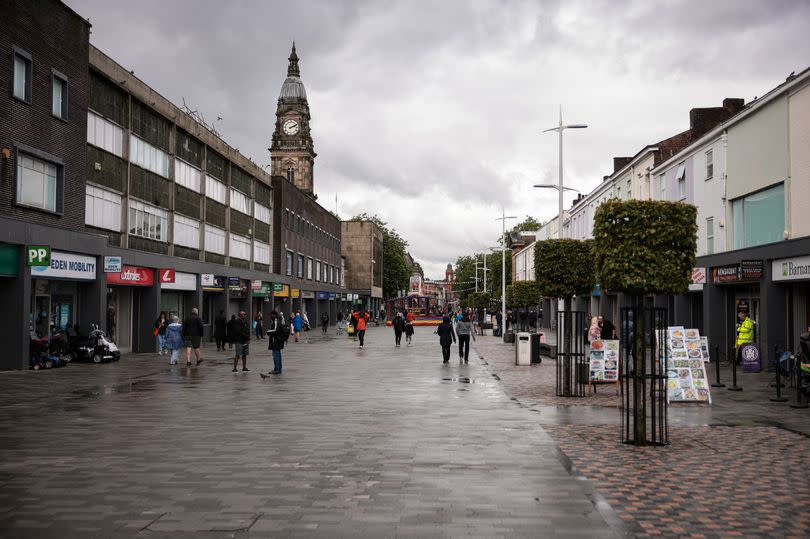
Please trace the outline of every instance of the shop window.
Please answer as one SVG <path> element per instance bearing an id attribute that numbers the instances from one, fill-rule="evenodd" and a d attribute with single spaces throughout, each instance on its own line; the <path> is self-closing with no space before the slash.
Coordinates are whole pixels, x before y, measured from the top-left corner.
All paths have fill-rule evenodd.
<path id="1" fill-rule="evenodd" d="M 706 180 L 712 179 L 713 175 L 713 150 L 709 150 L 705 152 L 706 166 Z"/>
<path id="2" fill-rule="evenodd" d="M 195 249 L 199 249 L 200 245 L 200 222 L 174 213 L 174 223 L 173 240 L 175 244 Z"/>
<path id="3" fill-rule="evenodd" d="M 179 159 L 175 158 L 174 162 L 175 182 L 197 193 L 200 193 L 201 175 L 200 170 L 190 165 Z"/>
<path id="4" fill-rule="evenodd" d="M 269 244 L 268 244 L 254 240 L 254 262 L 269 265 L 270 263 L 270 248 Z"/>
<path id="5" fill-rule="evenodd" d="M 30 104 L 32 100 L 32 56 L 26 51 L 14 47 L 13 59 L 14 63 L 13 70 L 13 96 L 18 99 Z"/>
<path id="6" fill-rule="evenodd" d="M 116 193 L 90 185 L 86 185 L 85 212 L 85 223 L 90 226 L 111 230 L 121 232 L 121 214 L 122 196 Z"/>
<path id="7" fill-rule="evenodd" d="M 123 129 L 114 123 L 88 110 L 87 142 L 119 157 L 123 157 Z"/>
<path id="8" fill-rule="evenodd" d="M 129 234 L 163 242 L 167 242 L 168 216 L 167 211 L 157 207 L 152 206 L 136 200 L 131 200 L 129 204 Z"/>
<path id="9" fill-rule="evenodd" d="M 206 176 L 205 196 L 224 205 L 227 203 L 227 186 L 208 175 Z"/>
<path id="10" fill-rule="evenodd" d="M 712 217 L 706 219 L 706 234 L 707 250 L 706 254 L 709 255 L 714 253 L 714 221 Z"/>
<path id="11" fill-rule="evenodd" d="M 785 197 L 784 184 L 780 184 L 773 187 L 732 201 L 733 239 L 734 248 L 737 249 L 781 241 L 784 237 L 785 217 Z"/>
<path id="12" fill-rule="evenodd" d="M 138 166 L 167 178 L 169 177 L 169 157 L 167 153 L 133 135 L 130 135 L 130 161 Z"/>
<path id="13" fill-rule="evenodd" d="M 52 70 L 52 113 L 54 116 L 64 120 L 68 120 L 68 88 L 67 77 L 56 70 Z"/>

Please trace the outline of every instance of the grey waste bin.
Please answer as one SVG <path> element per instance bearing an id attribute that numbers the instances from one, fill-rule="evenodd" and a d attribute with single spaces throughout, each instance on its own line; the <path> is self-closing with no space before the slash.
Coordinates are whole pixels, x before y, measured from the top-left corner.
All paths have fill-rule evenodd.
<path id="1" fill-rule="evenodd" d="M 516 354 L 515 365 L 531 365 L 531 334 L 524 332 L 516 333 Z"/>

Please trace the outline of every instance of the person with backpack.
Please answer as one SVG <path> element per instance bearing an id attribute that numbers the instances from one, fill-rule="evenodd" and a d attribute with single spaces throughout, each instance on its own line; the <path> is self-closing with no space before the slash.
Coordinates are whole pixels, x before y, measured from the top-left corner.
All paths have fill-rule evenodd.
<path id="1" fill-rule="evenodd" d="M 357 336 L 360 343 L 359 347 L 360 349 L 364 348 L 364 339 L 368 321 L 370 316 L 365 310 L 361 310 L 357 315 Z"/>
<path id="2" fill-rule="evenodd" d="M 268 374 L 280 375 L 282 371 L 282 358 L 281 351 L 290 335 L 290 328 L 279 320 L 278 314 L 274 309 L 270 314 L 269 327 L 267 334 L 269 340 L 268 347 L 272 352 L 274 367 Z M 266 376 L 262 375 L 263 379 Z"/>

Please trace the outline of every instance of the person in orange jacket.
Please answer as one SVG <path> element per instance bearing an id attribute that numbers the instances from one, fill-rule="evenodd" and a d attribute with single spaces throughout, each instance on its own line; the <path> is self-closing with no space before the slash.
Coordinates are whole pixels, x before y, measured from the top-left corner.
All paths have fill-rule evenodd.
<path id="1" fill-rule="evenodd" d="M 356 316 L 357 320 L 356 329 L 357 329 L 356 333 L 360 343 L 359 347 L 362 349 L 364 346 L 364 338 L 367 326 L 367 323 L 370 317 L 368 313 L 363 309 L 358 312 Z"/>

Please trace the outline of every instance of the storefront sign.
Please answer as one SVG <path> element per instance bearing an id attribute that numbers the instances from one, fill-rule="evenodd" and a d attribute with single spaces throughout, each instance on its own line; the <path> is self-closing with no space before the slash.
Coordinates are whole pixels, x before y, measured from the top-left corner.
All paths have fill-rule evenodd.
<path id="1" fill-rule="evenodd" d="M 772 281 L 810 280 L 810 256 L 801 256 L 784 259 L 774 260 L 772 263 Z"/>
<path id="2" fill-rule="evenodd" d="M 163 268 L 159 270 L 160 276 L 160 283 L 175 283 L 175 269 Z"/>
<path id="3" fill-rule="evenodd" d="M 107 283 L 111 285 L 142 286 L 152 286 L 154 283 L 154 269 L 124 265 L 121 272 L 117 273 L 111 273 L 107 274 Z"/>
<path id="4" fill-rule="evenodd" d="M 702 267 L 695 267 L 692 271 L 692 284 L 706 284 L 706 268 Z"/>
<path id="5" fill-rule="evenodd" d="M 297 298 L 300 297 L 301 292 L 300 289 L 296 288 L 292 288 L 291 294 L 293 298 Z"/>
<path id="6" fill-rule="evenodd" d="M 226 280 L 225 277 L 220 276 L 216 276 L 212 274 L 201 274 L 200 279 L 201 287 L 203 291 L 214 292 L 223 292 Z"/>
<path id="7" fill-rule="evenodd" d="M 313 291 L 302 291 L 300 296 L 304 299 L 314 299 L 315 297 L 315 292 Z"/>
<path id="8" fill-rule="evenodd" d="M 247 281 L 244 281 L 237 277 L 228 277 L 228 282 L 229 294 L 231 298 L 242 298 L 247 297 L 248 292 L 248 288 Z"/>
<path id="9" fill-rule="evenodd" d="M 329 300 L 336 300 L 337 296 L 337 294 L 335 293 L 329 293 Z"/>
<path id="10" fill-rule="evenodd" d="M 725 265 L 712 268 L 712 281 L 716 284 L 723 284 L 761 280 L 763 276 L 763 260 L 744 260 L 739 264 Z"/>
<path id="11" fill-rule="evenodd" d="M 740 266 L 740 278 L 743 280 L 761 280 L 763 277 L 763 261 L 761 260 L 742 260 Z"/>
<path id="12" fill-rule="evenodd" d="M 200 278 L 201 286 L 205 288 L 206 287 L 215 286 L 215 278 L 214 274 L 201 274 Z"/>
<path id="13" fill-rule="evenodd" d="M 251 284 L 252 293 L 253 297 L 270 297 L 273 290 L 273 287 L 271 283 L 266 282 L 259 280 L 253 280 Z"/>
<path id="14" fill-rule="evenodd" d="M 739 264 L 732 264 L 734 265 L 721 266 L 712 268 L 712 281 L 717 284 L 738 282 L 739 278 Z"/>
<path id="15" fill-rule="evenodd" d="M 17 246 L 9 244 L 0 244 L 0 275 L 5 276 L 17 276 L 19 272 L 19 250 Z"/>
<path id="16" fill-rule="evenodd" d="M 328 300 L 329 298 L 329 292 L 318 291 L 316 295 L 316 298 L 320 300 Z"/>
<path id="17" fill-rule="evenodd" d="M 174 272 L 173 278 L 173 282 L 161 282 L 161 289 L 166 290 L 193 291 L 197 291 L 197 274 L 172 271 Z M 164 269 L 160 271 L 162 272 L 168 271 Z"/>
<path id="18" fill-rule="evenodd" d="M 50 265 L 50 255 L 51 253 L 50 246 L 36 245 L 29 245 L 27 248 L 27 265 L 29 266 L 46 267 Z"/>
<path id="19" fill-rule="evenodd" d="M 38 266 L 32 267 L 32 277 L 39 278 L 49 277 L 58 278 L 92 281 L 96 279 L 96 269 L 97 263 L 95 257 L 55 251 L 50 252 L 50 265 L 46 267 Z"/>
<path id="20" fill-rule="evenodd" d="M 123 265 L 121 256 L 104 256 L 103 263 L 104 261 L 104 273 L 119 273 L 123 271 Z"/>
<path id="21" fill-rule="evenodd" d="M 290 294 L 289 286 L 285 284 L 275 283 L 274 286 L 274 291 L 273 293 L 274 297 L 288 297 Z"/>

